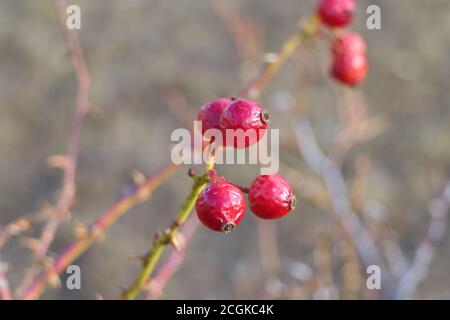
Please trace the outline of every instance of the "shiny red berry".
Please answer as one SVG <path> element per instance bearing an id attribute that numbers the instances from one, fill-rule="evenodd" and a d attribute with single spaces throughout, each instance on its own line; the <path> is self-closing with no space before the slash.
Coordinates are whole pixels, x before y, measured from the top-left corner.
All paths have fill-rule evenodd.
<path id="1" fill-rule="evenodd" d="M 343 27 L 351 23 L 356 6 L 355 1 L 353 0 L 321 0 L 318 7 L 318 14 L 322 22 L 327 25 L 331 27 Z"/>
<path id="2" fill-rule="evenodd" d="M 210 101 L 203 106 L 201 108 L 197 116 L 197 120 L 202 122 L 202 134 L 204 134 L 206 130 L 211 129 L 220 129 L 220 117 L 224 109 L 233 101 L 229 98 L 220 98 Z"/>
<path id="3" fill-rule="evenodd" d="M 364 80 L 368 72 L 368 66 L 367 59 L 365 54 L 349 52 L 349 53 L 340 54 L 334 55 L 333 59 L 334 59 L 331 70 L 331 73 L 334 78 L 343 83 L 349 85 L 356 85 Z"/>
<path id="4" fill-rule="evenodd" d="M 276 219 L 284 216 L 295 208 L 296 199 L 288 182 L 282 177 L 278 175 L 260 175 L 252 183 L 249 188 L 248 198 L 251 211 L 257 216 L 264 219 Z"/>
<path id="5" fill-rule="evenodd" d="M 227 233 L 233 231 L 236 226 L 240 222 L 244 215 L 246 210 L 246 205 L 243 193 L 239 188 L 230 183 L 225 180 L 211 183 L 202 191 L 197 200 L 195 206 L 199 220 L 207 227 L 215 231 L 220 231 Z"/>
<path id="6" fill-rule="evenodd" d="M 347 31 L 342 35 L 338 37 L 334 41 L 331 46 L 331 50 L 333 54 L 342 54 L 349 53 L 362 54 L 366 54 L 367 47 L 365 41 L 357 32 Z"/>
<path id="7" fill-rule="evenodd" d="M 237 148 L 246 148 L 258 142 L 264 135 L 268 125 L 269 119 L 269 113 L 262 108 L 261 105 L 254 101 L 239 98 L 232 101 L 230 105 L 223 111 L 220 120 L 220 125 L 227 145 Z M 228 134 L 233 134 L 234 139 L 225 139 Z"/>

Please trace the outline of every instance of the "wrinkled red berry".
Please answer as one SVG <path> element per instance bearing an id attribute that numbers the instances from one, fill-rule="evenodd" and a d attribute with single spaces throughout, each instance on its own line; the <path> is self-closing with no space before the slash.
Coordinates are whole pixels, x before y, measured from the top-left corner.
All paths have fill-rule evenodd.
<path id="1" fill-rule="evenodd" d="M 342 27 L 347 25 L 351 23 L 356 6 L 354 0 L 321 0 L 318 7 L 318 14 L 322 22 L 327 25 L 331 27 Z"/>
<path id="2" fill-rule="evenodd" d="M 334 59 L 331 70 L 331 73 L 334 78 L 345 84 L 350 85 L 356 85 L 364 80 L 368 72 L 368 65 L 366 55 L 364 54 L 349 52 L 351 53 L 347 53 L 334 55 Z"/>
<path id="3" fill-rule="evenodd" d="M 220 124 L 226 145 L 235 147 L 236 148 L 246 148 L 256 143 L 264 136 L 269 120 L 269 113 L 262 108 L 257 102 L 250 100 L 240 98 L 233 101 L 222 113 L 220 120 Z M 225 139 L 228 133 L 234 133 L 234 139 Z M 230 129 L 234 130 L 230 132 Z"/>
<path id="4" fill-rule="evenodd" d="M 261 175 L 256 178 L 249 187 L 248 199 L 250 208 L 255 215 L 264 219 L 276 219 L 284 216 L 294 209 L 295 205 L 296 199 L 288 182 L 282 177 L 278 175 Z"/>
<path id="5" fill-rule="evenodd" d="M 221 231 L 225 233 L 228 233 L 234 230 L 235 226 L 240 222 L 246 211 L 246 205 L 243 193 L 239 188 L 231 184 L 225 180 L 210 183 L 201 193 L 197 199 L 195 206 L 199 220 L 207 227 L 215 231 Z"/>
<path id="6" fill-rule="evenodd" d="M 202 107 L 197 116 L 197 120 L 201 121 L 202 125 L 202 134 L 204 134 L 206 130 L 211 129 L 220 129 L 220 117 L 224 109 L 233 101 L 229 98 L 219 98 L 214 100 L 210 101 L 203 106 Z"/>
<path id="7" fill-rule="evenodd" d="M 362 54 L 366 54 L 367 47 L 365 41 L 357 32 L 348 31 L 342 35 L 338 37 L 334 41 L 331 46 L 331 50 L 333 54 L 342 54 L 349 53 Z"/>

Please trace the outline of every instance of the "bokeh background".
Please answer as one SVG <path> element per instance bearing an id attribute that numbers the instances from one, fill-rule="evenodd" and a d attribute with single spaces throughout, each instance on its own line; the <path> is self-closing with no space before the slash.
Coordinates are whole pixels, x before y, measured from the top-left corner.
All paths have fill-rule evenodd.
<path id="1" fill-rule="evenodd" d="M 170 134 L 175 128 L 185 127 L 202 104 L 214 97 L 235 94 L 259 72 L 264 53 L 277 51 L 288 37 L 296 31 L 299 19 L 314 12 L 316 0 L 177 1 L 173 0 L 113 0 L 75 1 L 82 9 L 82 28 L 79 33 L 92 79 L 91 103 L 94 111 L 84 122 L 79 159 L 77 202 L 71 213 L 72 220 L 64 223 L 51 250 L 54 255 L 73 239 L 72 226 L 75 220 L 89 223 L 111 206 L 130 185 L 133 169 L 150 175 L 170 160 Z M 347 152 L 342 162 L 342 170 L 350 186 L 358 167 L 367 172 L 367 191 L 358 212 L 380 247 L 385 249 L 387 239 L 400 264 L 408 265 L 428 229 L 430 201 L 440 193 L 450 174 L 450 63 L 450 10 L 447 0 L 415 1 L 405 0 L 381 1 L 358 1 L 358 9 L 352 29 L 362 33 L 368 44 L 370 73 L 362 87 L 350 94 L 364 100 L 363 116 L 371 131 Z M 238 230 L 227 236 L 214 233 L 200 226 L 190 242 L 184 262 L 164 291 L 162 298 L 208 299 L 213 298 L 374 298 L 365 288 L 364 274 L 349 244 L 340 238 L 327 208 L 322 179 L 311 171 L 299 152 L 286 119 L 286 107 L 294 110 L 289 117 L 307 111 L 323 150 L 331 149 L 342 119 L 343 99 L 348 93 L 326 75 L 329 64 L 328 45 L 322 41 L 306 43 L 283 67 L 259 99 L 272 113 L 272 127 L 281 129 L 281 173 L 292 183 L 300 201 L 293 214 L 275 222 L 258 222 L 249 211 Z M 55 11 L 50 0 L 0 0 L 0 226 L 21 215 L 38 210 L 44 201 L 53 202 L 61 181 L 61 172 L 47 166 L 47 157 L 66 152 L 68 130 L 75 106 L 77 82 Z M 131 210 L 108 231 L 105 241 L 95 245 L 76 262 L 82 269 L 82 290 L 49 289 L 43 297 L 51 299 L 95 299 L 97 293 L 111 299 L 129 284 L 139 269 L 139 263 L 128 258 L 148 251 L 156 230 L 163 230 L 171 221 L 190 187 L 186 166 L 155 191 L 151 200 Z M 450 245 L 445 235 L 423 281 L 413 295 L 417 298 L 450 299 Z M 11 266 L 8 275 L 13 286 L 17 284 L 32 260 L 21 236 L 3 248 L 0 257 Z M 218 166 L 219 173 L 239 184 L 248 185 L 259 172 L 258 166 Z M 379 4 L 382 14 L 382 30 L 367 30 L 365 10 L 368 4 Z M 39 235 L 39 223 L 23 236 Z"/>

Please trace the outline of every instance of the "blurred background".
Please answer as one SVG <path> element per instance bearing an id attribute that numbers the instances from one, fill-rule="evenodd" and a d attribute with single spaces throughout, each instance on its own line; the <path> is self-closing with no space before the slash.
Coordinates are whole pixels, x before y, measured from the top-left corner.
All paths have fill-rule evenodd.
<path id="1" fill-rule="evenodd" d="M 330 197 L 323 179 L 305 161 L 291 124 L 306 115 L 324 152 L 335 158 L 347 183 L 352 206 L 382 253 L 389 270 L 398 277 L 391 283 L 395 287 L 411 265 L 417 248 L 426 236 L 430 220 L 430 204 L 444 189 L 450 174 L 450 63 L 450 9 L 446 0 L 416 1 L 358 1 L 358 9 L 351 29 L 361 33 L 367 41 L 370 69 L 367 81 L 357 89 L 344 89 L 327 75 L 330 61 L 328 44 L 324 41 L 307 41 L 282 68 L 258 99 L 272 114 L 271 128 L 279 128 L 281 137 L 281 173 L 294 186 L 299 202 L 293 213 L 278 221 L 258 221 L 249 211 L 237 230 L 226 236 L 199 227 L 189 243 L 184 261 L 163 292 L 161 298 L 202 299 L 280 298 L 295 299 L 369 299 L 377 297 L 366 286 L 365 268 L 359 260 L 353 243 L 341 235 L 330 210 Z M 92 80 L 90 99 L 93 111 L 84 121 L 79 158 L 76 204 L 71 211 L 72 220 L 64 222 L 51 249 L 54 256 L 73 239 L 72 227 L 76 219 L 88 224 L 112 205 L 132 184 L 131 173 L 137 169 L 148 176 L 170 161 L 170 134 L 176 128 L 187 127 L 201 105 L 215 97 L 235 94 L 259 73 L 264 64 L 263 57 L 270 52 L 277 52 L 285 41 L 297 30 L 299 19 L 314 12 L 317 0 L 284 0 L 280 2 L 265 0 L 228 1 L 120 0 L 69 1 L 81 7 L 81 28 L 79 34 Z M 21 215 L 37 211 L 46 202 L 54 203 L 61 181 L 61 171 L 48 166 L 47 157 L 66 152 L 69 126 L 75 108 L 77 80 L 51 0 L 0 0 L 0 225 L 4 225 Z M 169 225 L 191 186 L 186 166 L 155 191 L 151 200 L 132 209 L 107 232 L 105 241 L 95 245 L 75 262 L 82 269 L 82 290 L 48 289 L 44 299 L 95 299 L 97 294 L 112 299 L 133 280 L 141 265 L 128 257 L 145 253 L 151 246 L 154 233 Z M 450 237 L 445 234 L 413 297 L 423 299 L 450 299 Z M 12 287 L 19 283 L 33 259 L 22 238 L 37 236 L 42 225 L 38 224 L 3 247 L 0 258 L 10 266 L 8 274 Z M 259 172 L 259 166 L 229 165 L 218 167 L 218 172 L 240 185 L 248 185 Z M 370 3 L 381 7 L 382 30 L 367 30 L 365 10 Z"/>

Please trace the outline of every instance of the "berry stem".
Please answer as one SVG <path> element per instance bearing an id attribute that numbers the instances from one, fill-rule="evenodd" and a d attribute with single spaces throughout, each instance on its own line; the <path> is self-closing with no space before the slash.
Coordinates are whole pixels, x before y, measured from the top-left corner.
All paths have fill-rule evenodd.
<path id="1" fill-rule="evenodd" d="M 247 88 L 240 93 L 240 96 L 247 96 L 253 99 L 256 99 L 267 84 L 269 83 L 280 68 L 291 56 L 303 41 L 307 38 L 316 34 L 320 26 L 320 21 L 316 15 L 312 15 L 311 17 L 301 22 L 298 31 L 294 34 L 286 41 L 277 55 L 277 59 L 266 67 L 250 84 Z"/>
<path id="2" fill-rule="evenodd" d="M 134 299 L 146 285 L 148 279 L 151 275 L 165 248 L 177 234 L 181 226 L 187 219 L 191 213 L 197 199 L 203 189 L 205 188 L 209 181 L 208 172 L 214 168 L 214 160 L 205 165 L 205 173 L 201 176 L 197 177 L 200 179 L 195 179 L 191 190 L 184 202 L 180 210 L 177 214 L 175 219 L 178 223 L 173 225 L 156 240 L 148 255 L 145 257 L 142 268 L 129 288 L 124 291 L 121 296 L 122 299 L 129 300 Z"/>

